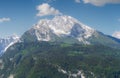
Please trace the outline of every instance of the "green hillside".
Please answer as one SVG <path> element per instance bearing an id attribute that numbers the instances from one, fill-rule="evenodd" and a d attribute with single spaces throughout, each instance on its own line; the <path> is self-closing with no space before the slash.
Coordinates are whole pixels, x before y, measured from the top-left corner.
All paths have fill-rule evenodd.
<path id="1" fill-rule="evenodd" d="M 67 77 L 74 78 L 82 78 L 82 76 L 85 76 L 85 78 L 120 78 L 120 50 L 118 50 L 107 47 L 100 45 L 89 45 L 71 44 L 67 44 L 63 43 L 59 44 L 55 43 L 39 42 L 35 42 L 31 43 L 18 43 L 8 49 L 8 50 L 1 58 L 1 59 L 3 62 L 1 64 L 0 74 L 0 78 L 7 78 L 11 75 L 15 76 L 13 77 L 16 78 L 69 78 Z M 76 74 L 81 71 L 83 73 L 78 75 L 79 76 L 74 76 L 74 74 Z M 73 74 L 73 76 L 70 76 L 70 74 Z M 2 67 L 3 65 L 3 69 Z"/>

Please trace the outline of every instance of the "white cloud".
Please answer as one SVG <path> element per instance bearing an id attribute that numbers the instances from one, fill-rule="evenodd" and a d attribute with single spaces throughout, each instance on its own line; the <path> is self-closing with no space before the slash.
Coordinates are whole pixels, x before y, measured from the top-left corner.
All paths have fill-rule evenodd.
<path id="1" fill-rule="evenodd" d="M 80 0 L 75 0 L 76 3 L 80 3 Z"/>
<path id="2" fill-rule="evenodd" d="M 53 7 L 51 7 L 48 3 L 44 3 L 42 4 L 38 6 L 37 5 L 37 9 L 39 12 L 38 11 L 37 16 L 44 16 L 53 15 L 57 15 L 62 14 L 58 11 L 60 10 L 58 10 Z"/>
<path id="3" fill-rule="evenodd" d="M 84 3 L 88 3 L 92 4 L 96 6 L 102 6 L 106 4 L 120 4 L 120 0 L 83 0 Z"/>
<path id="4" fill-rule="evenodd" d="M 120 31 L 115 31 L 117 32 L 114 32 L 112 36 L 120 39 Z"/>
<path id="5" fill-rule="evenodd" d="M 0 23 L 7 22 L 11 20 L 10 18 L 0 18 Z"/>

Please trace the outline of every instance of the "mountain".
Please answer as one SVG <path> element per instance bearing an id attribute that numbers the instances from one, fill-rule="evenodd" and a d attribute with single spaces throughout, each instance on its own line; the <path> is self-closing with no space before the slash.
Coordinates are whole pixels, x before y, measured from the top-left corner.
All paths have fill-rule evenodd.
<path id="1" fill-rule="evenodd" d="M 119 49 L 120 44 L 120 40 L 108 35 L 103 34 L 103 33 L 98 31 L 83 24 L 74 18 L 70 16 L 55 16 L 54 18 L 49 20 L 47 19 L 42 19 L 35 25 L 23 34 L 20 39 L 20 42 L 18 42 L 19 39 L 15 41 L 16 44 L 9 46 L 8 47 L 6 51 L 0 58 L 0 78 L 120 78 L 120 47 Z"/>
<path id="2" fill-rule="evenodd" d="M 11 36 L 10 36 L 6 38 L 0 38 L 0 55 L 2 55 L 9 47 L 17 42 L 18 42 L 19 38 L 17 35 L 13 35 Z"/>
<path id="3" fill-rule="evenodd" d="M 90 27 L 83 24 L 76 19 L 70 16 L 65 16 L 65 15 L 63 16 L 56 16 L 52 19 L 50 20 L 46 19 L 42 19 L 30 29 L 24 33 L 24 34 L 21 39 L 26 42 L 41 41 L 59 42 L 72 43 L 89 44 L 87 45 L 92 44 L 100 44 L 112 47 L 119 48 L 120 44 L 120 42 L 119 42 L 112 38 Z"/>
<path id="4" fill-rule="evenodd" d="M 56 40 L 55 37 L 58 38 L 58 39 L 63 37 L 64 38 L 68 37 L 71 38 L 75 38 L 75 39 L 84 43 L 86 43 L 88 42 L 84 40 L 84 38 L 86 39 L 90 37 L 94 32 L 95 30 L 89 27 L 84 25 L 77 20 L 70 16 L 55 16 L 54 18 L 50 20 L 46 19 L 43 19 L 38 22 L 38 23 L 25 33 L 25 34 L 30 35 L 28 36 L 35 38 L 32 40 L 47 41 L 52 41 Z M 24 40 L 26 39 L 28 38 L 24 38 Z M 24 34 L 23 37 L 25 36 Z"/>

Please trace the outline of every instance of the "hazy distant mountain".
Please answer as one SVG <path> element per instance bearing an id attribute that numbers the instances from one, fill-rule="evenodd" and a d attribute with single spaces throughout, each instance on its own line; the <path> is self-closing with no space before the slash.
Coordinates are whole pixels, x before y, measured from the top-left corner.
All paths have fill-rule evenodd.
<path id="1" fill-rule="evenodd" d="M 8 48 L 19 40 L 19 37 L 17 35 L 14 35 L 10 36 L 6 38 L 0 38 L 0 55 L 4 53 Z"/>

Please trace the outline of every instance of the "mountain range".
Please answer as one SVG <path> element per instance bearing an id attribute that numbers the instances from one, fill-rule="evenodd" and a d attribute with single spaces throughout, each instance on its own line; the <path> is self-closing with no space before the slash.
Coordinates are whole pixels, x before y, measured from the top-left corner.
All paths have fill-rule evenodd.
<path id="1" fill-rule="evenodd" d="M 100 44 L 105 45 L 111 47 L 119 48 L 120 44 L 120 40 L 114 37 L 107 35 L 103 34 L 103 33 L 96 30 L 86 25 L 81 23 L 81 22 L 74 18 L 70 16 L 65 15 L 63 16 L 56 16 L 52 19 L 50 20 L 46 19 L 42 19 L 36 24 L 22 35 L 20 39 L 17 35 L 10 36 L 6 38 L 1 38 L 0 41 L 0 54 L 4 53 L 8 47 L 9 47 L 18 41 L 19 41 L 19 39 L 22 41 L 29 42 L 38 41 L 42 41 L 59 42 L 73 43 L 88 44 L 86 45 L 95 44 Z"/>
<path id="2" fill-rule="evenodd" d="M 0 78 L 120 78 L 120 39 L 118 39 L 109 35 L 107 35 L 88 26 L 82 23 L 76 19 L 70 16 L 64 15 L 60 15 L 50 19 L 42 19 L 36 24 L 24 33 L 20 38 L 17 36 L 12 36 L 5 39 L 0 39 L 1 43 L 0 44 L 1 57 L 0 58 Z"/>

